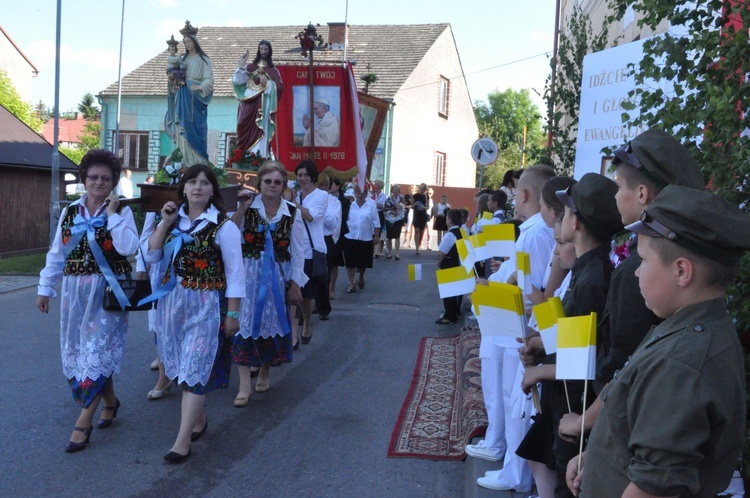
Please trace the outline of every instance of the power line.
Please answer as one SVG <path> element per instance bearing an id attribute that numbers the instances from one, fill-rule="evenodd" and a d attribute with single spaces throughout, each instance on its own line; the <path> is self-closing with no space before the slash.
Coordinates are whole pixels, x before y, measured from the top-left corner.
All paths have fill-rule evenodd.
<path id="1" fill-rule="evenodd" d="M 551 52 L 543 52 L 535 55 L 512 61 L 494 66 L 469 73 L 466 73 L 452 77 L 447 79 L 451 80 L 466 77 L 488 71 L 518 63 L 543 56 L 548 56 Z M 433 85 L 438 83 L 440 81 L 435 81 L 433 82 L 417 85 L 410 87 L 403 88 L 400 90 L 407 90 Z"/>

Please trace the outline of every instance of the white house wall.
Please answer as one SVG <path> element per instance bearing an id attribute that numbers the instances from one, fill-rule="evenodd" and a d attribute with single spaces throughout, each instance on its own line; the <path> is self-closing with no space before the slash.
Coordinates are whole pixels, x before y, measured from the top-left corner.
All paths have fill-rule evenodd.
<path id="1" fill-rule="evenodd" d="M 0 32 L 0 69 L 5 71 L 19 94 L 24 101 L 32 104 L 32 78 L 34 74 L 34 69 L 25 58 L 21 55 L 13 44 L 9 41 L 7 37 Z"/>
<path id="2" fill-rule="evenodd" d="M 474 187 L 476 166 L 470 155 L 470 147 L 478 137 L 478 129 L 451 29 L 446 29 L 433 45 L 395 96 L 390 171 L 390 182 L 404 184 L 435 183 L 433 172 L 436 151 L 446 154 L 446 172 L 445 185 L 453 187 Z M 438 115 L 439 81 L 441 76 L 448 78 L 450 83 L 447 119 Z"/>

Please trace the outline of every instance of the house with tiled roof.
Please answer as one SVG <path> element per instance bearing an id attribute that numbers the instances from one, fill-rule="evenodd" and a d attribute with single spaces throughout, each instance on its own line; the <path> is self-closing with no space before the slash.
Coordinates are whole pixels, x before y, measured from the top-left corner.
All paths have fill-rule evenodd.
<path id="1" fill-rule="evenodd" d="M 58 127 L 58 146 L 74 149 L 80 148 L 81 141 L 80 136 L 84 134 L 84 128 L 86 125 L 87 121 L 80 112 L 76 112 L 72 118 L 68 118 L 60 117 Z M 42 135 L 50 143 L 54 143 L 54 118 L 47 121 L 44 126 Z"/>
<path id="2" fill-rule="evenodd" d="M 4 206 L 0 213 L 0 256 L 46 251 L 49 246 L 49 218 L 51 193 L 52 145 L 21 121 L 4 107 L 0 105 L 0 202 Z M 59 181 L 60 200 L 65 199 L 65 175 L 77 175 L 78 167 L 61 153 L 59 159 Z"/>
<path id="3" fill-rule="evenodd" d="M 360 78 L 367 73 L 377 74 L 377 81 L 368 87 L 368 94 L 388 102 L 388 111 L 380 142 L 371 166 L 371 179 L 382 178 L 388 183 L 422 183 L 460 187 L 474 187 L 476 166 L 470 155 L 471 144 L 478 138 L 478 129 L 452 30 L 449 24 L 399 25 L 352 25 L 346 31 L 342 22 L 316 28 L 330 47 L 314 51 L 314 60 L 340 64 L 345 58 L 356 62 L 354 70 L 360 92 L 366 85 Z M 224 164 L 233 146 L 235 137 L 237 103 L 230 79 L 240 56 L 246 49 L 255 54 L 259 40 L 266 39 L 273 45 L 273 63 L 307 65 L 295 36 L 305 27 L 295 26 L 248 27 L 210 27 L 194 22 L 200 29 L 197 36 L 202 49 L 212 60 L 214 76 L 214 96 L 208 108 L 208 141 L 209 159 L 216 165 Z M 171 152 L 172 144 L 164 130 L 164 117 L 167 109 L 166 40 L 173 33 L 165 33 L 165 44 L 159 54 L 122 78 L 119 150 L 126 166 L 144 175 L 157 169 Z M 116 122 L 117 82 L 98 94 L 102 110 L 102 143 L 111 149 Z"/>

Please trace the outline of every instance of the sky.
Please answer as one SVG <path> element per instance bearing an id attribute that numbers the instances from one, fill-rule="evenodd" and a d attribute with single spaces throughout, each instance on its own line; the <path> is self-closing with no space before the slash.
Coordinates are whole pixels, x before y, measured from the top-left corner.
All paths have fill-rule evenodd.
<path id="1" fill-rule="evenodd" d="M 543 108 L 541 96 L 549 69 L 549 57 L 553 44 L 555 0 L 534 0 L 533 5 L 515 0 L 351 0 L 343 0 L 316 2 L 296 0 L 274 0 L 266 2 L 247 0 L 62 0 L 61 43 L 60 111 L 75 110 L 83 95 L 88 92 L 95 95 L 117 80 L 123 1 L 125 5 L 122 64 L 123 76 L 161 52 L 172 33 L 179 39 L 179 30 L 188 18 L 193 26 L 254 26 L 299 25 L 301 30 L 309 22 L 324 25 L 329 22 L 343 22 L 346 17 L 349 24 L 428 24 L 449 22 L 452 28 L 472 100 L 486 100 L 488 94 L 495 90 L 527 88 L 538 107 Z M 32 84 L 32 104 L 42 101 L 48 108 L 54 105 L 56 17 L 57 0 L 22 0 L 23 7 L 8 8 L 15 0 L 0 0 L 1 11 L 0 24 L 40 72 Z"/>

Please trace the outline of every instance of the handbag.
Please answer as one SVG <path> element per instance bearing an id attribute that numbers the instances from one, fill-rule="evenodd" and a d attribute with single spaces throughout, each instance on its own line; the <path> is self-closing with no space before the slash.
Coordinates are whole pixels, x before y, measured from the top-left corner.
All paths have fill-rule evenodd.
<path id="1" fill-rule="evenodd" d="M 127 280 L 117 280 L 128 301 L 129 305 L 123 310 L 118 301 L 111 286 L 106 285 L 103 300 L 103 310 L 110 311 L 145 311 L 156 308 L 156 302 L 150 302 L 138 307 L 138 302 L 142 299 L 151 295 L 152 291 L 150 280 L 134 280 L 128 275 Z"/>
<path id="2" fill-rule="evenodd" d="M 310 243 L 312 249 L 313 261 L 311 274 L 308 278 L 315 279 L 324 280 L 328 278 L 328 271 L 326 254 L 316 250 L 314 246 L 309 228 L 304 218 L 303 221 Z"/>

